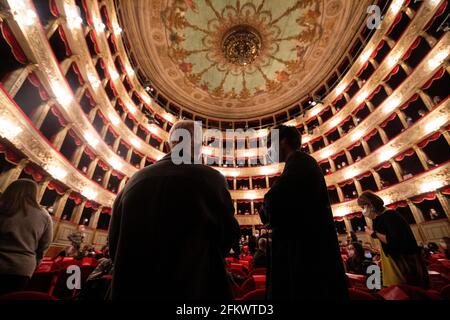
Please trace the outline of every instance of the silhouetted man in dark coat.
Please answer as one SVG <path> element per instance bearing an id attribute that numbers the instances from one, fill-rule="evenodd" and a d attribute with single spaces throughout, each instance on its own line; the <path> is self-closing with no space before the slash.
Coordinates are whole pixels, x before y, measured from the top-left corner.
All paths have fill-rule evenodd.
<path id="1" fill-rule="evenodd" d="M 275 154 L 279 155 L 279 162 L 286 162 L 282 173 L 265 196 L 263 210 L 260 215 L 263 222 L 272 228 L 272 245 L 270 252 L 270 263 L 268 273 L 268 298 L 274 300 L 297 299 L 329 299 L 340 300 L 348 298 L 344 269 L 339 250 L 333 218 L 324 177 L 319 166 L 312 157 L 298 150 L 301 145 L 301 138 L 297 130 L 293 127 L 279 126 L 278 145 L 272 134 L 269 138 L 269 154 L 272 159 Z"/>
<path id="2" fill-rule="evenodd" d="M 234 207 L 224 178 L 218 171 L 200 164 L 173 164 L 170 153 L 155 164 L 141 170 L 132 177 L 115 201 L 109 233 L 109 247 L 114 266 L 111 294 L 111 299 L 200 299 L 217 300 L 232 299 L 232 292 L 227 274 L 224 260 L 234 242 L 239 236 L 239 226 L 234 217 Z M 169 137 L 171 142 L 173 129 L 192 129 L 193 121 L 182 121 L 175 124 Z"/>

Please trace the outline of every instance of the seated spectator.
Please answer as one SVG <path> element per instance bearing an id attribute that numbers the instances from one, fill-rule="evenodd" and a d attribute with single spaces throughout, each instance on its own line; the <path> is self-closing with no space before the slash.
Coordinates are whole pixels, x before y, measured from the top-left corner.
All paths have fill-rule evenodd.
<path id="1" fill-rule="evenodd" d="M 267 239 L 265 238 L 260 238 L 258 241 L 258 247 L 253 258 L 251 262 L 251 265 L 252 269 L 261 268 L 266 268 L 267 266 Z"/>
<path id="2" fill-rule="evenodd" d="M 68 239 L 71 243 L 72 247 L 69 254 L 67 255 L 79 258 L 81 258 L 83 255 L 81 248 L 81 246 L 85 239 L 85 235 L 84 230 L 85 232 L 85 226 L 83 225 L 79 225 L 77 231 L 71 234 L 67 237 Z"/>
<path id="3" fill-rule="evenodd" d="M 446 257 L 444 258 L 450 260 L 450 237 L 445 237 L 443 238 L 442 238 L 439 244 L 439 252 L 443 254 Z"/>
<path id="4" fill-rule="evenodd" d="M 348 258 L 346 262 L 345 261 L 346 272 L 356 274 L 362 275 L 366 275 L 366 271 L 368 266 L 372 264 L 371 258 L 366 257 L 364 250 L 362 246 L 359 242 L 353 242 L 347 247 L 348 253 Z"/>

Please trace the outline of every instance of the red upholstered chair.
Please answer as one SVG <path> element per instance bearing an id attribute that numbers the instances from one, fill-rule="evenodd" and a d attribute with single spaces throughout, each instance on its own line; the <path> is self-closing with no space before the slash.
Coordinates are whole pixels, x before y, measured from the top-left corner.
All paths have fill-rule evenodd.
<path id="1" fill-rule="evenodd" d="M 46 261 L 42 261 L 39 265 L 36 270 L 36 272 L 48 272 L 53 271 L 56 266 L 54 262 L 52 261 L 48 261 L 48 260 Z"/>
<path id="2" fill-rule="evenodd" d="M 266 275 L 267 271 L 266 272 L 266 268 L 257 268 L 255 269 L 254 269 L 250 271 L 249 276 L 258 275 Z"/>
<path id="3" fill-rule="evenodd" d="M 264 300 L 266 299 L 265 294 L 266 296 L 266 290 L 264 289 L 257 289 L 250 292 L 249 292 L 243 296 L 242 297 L 240 300 L 247 301 L 251 301 Z"/>
<path id="4" fill-rule="evenodd" d="M 251 276 L 253 277 L 255 284 L 256 289 L 266 288 L 266 275 L 255 275 Z"/>
<path id="5" fill-rule="evenodd" d="M 264 275 L 254 275 L 249 277 L 248 277 L 246 281 L 242 284 L 241 289 L 240 288 L 241 295 L 244 295 L 251 291 L 253 291 L 257 289 L 265 289 L 266 285 L 266 276 Z"/>
<path id="6" fill-rule="evenodd" d="M 433 300 L 439 298 L 432 292 L 430 293 L 425 290 L 424 289 L 407 285 L 398 285 L 392 286 L 381 290 L 378 294 L 386 300 Z"/>
<path id="7" fill-rule="evenodd" d="M 232 263 L 236 263 L 240 261 L 232 257 L 226 257 L 225 259 L 227 263 L 231 264 Z"/>
<path id="8" fill-rule="evenodd" d="M 31 278 L 27 286 L 26 290 L 29 291 L 46 293 L 51 295 L 55 286 L 57 282 L 59 273 L 56 269 L 52 271 L 36 271 Z"/>
<path id="9" fill-rule="evenodd" d="M 250 264 L 248 260 L 239 260 L 239 264 L 240 264 L 247 268 L 248 271 L 250 268 Z"/>
<path id="10" fill-rule="evenodd" d="M 92 266 L 96 267 L 98 263 L 98 260 L 96 258 L 88 257 L 84 257 L 83 259 L 82 257 L 81 264 L 83 266 Z"/>
<path id="11" fill-rule="evenodd" d="M 377 296 L 367 292 L 363 291 L 359 289 L 353 288 L 348 289 L 350 300 L 378 300 L 381 299 Z"/>
<path id="12" fill-rule="evenodd" d="M 0 296 L 0 301 L 4 301 L 23 300 L 48 300 L 53 301 L 57 300 L 56 298 L 48 294 L 40 292 L 26 291 L 21 291 L 19 292 L 15 292 Z"/>
<path id="13" fill-rule="evenodd" d="M 433 289 L 439 291 L 448 284 L 449 284 L 450 280 L 450 274 L 446 275 L 439 272 L 437 271 L 431 270 L 429 271 L 430 287 Z"/>
<path id="14" fill-rule="evenodd" d="M 248 269 L 243 265 L 239 263 L 230 263 L 229 268 L 229 269 L 233 269 L 237 270 L 238 269 L 242 270 L 245 274 L 246 275 L 248 275 Z"/>
<path id="15" fill-rule="evenodd" d="M 349 273 L 346 273 L 349 288 L 357 288 L 366 291 L 368 291 L 366 283 L 366 276 L 362 275 L 353 274 Z"/>

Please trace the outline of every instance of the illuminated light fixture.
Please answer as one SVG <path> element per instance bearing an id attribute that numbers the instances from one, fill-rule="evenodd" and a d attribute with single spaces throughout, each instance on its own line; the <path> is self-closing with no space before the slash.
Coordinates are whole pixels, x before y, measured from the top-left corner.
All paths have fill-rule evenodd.
<path id="1" fill-rule="evenodd" d="M 316 116 L 320 111 L 318 106 L 317 108 L 311 109 L 310 114 L 312 116 Z M 315 103 L 314 106 L 316 105 Z M 312 103 L 311 105 L 313 105 Z"/>
<path id="2" fill-rule="evenodd" d="M 396 97 L 392 97 L 386 104 L 384 108 L 384 111 L 387 113 L 389 113 L 395 110 L 399 105 L 401 101 L 400 99 Z"/>
<path id="3" fill-rule="evenodd" d="M 448 120 L 449 119 L 445 116 L 441 116 L 441 117 L 434 119 L 425 124 L 424 129 L 426 134 L 439 130 Z"/>
<path id="4" fill-rule="evenodd" d="M 141 144 L 139 140 L 135 138 L 131 138 L 130 143 L 131 141 L 131 143 L 134 147 L 138 148 L 142 145 Z"/>
<path id="5" fill-rule="evenodd" d="M 127 74 L 131 76 L 132 76 L 136 73 L 135 72 L 131 66 L 127 66 L 126 69 Z"/>
<path id="6" fill-rule="evenodd" d="M 296 126 L 297 124 L 297 123 L 296 119 L 292 119 L 284 123 L 284 125 L 289 126 Z"/>
<path id="7" fill-rule="evenodd" d="M 85 133 L 87 134 L 84 134 L 84 137 L 87 142 L 93 147 L 96 147 L 98 145 L 99 141 L 99 140 L 89 133 Z"/>
<path id="8" fill-rule="evenodd" d="M 4 137 L 9 140 L 13 139 L 23 131 L 22 128 L 21 128 L 12 122 L 11 121 L 11 120 L 4 117 L 0 117 L 0 135 Z"/>
<path id="9" fill-rule="evenodd" d="M 232 177 L 236 177 L 239 176 L 239 172 L 237 171 L 231 171 L 227 174 Z"/>
<path id="10" fill-rule="evenodd" d="M 111 160 L 110 158 L 109 164 L 116 170 L 120 170 L 123 166 L 123 164 L 118 159 L 112 158 Z"/>
<path id="11" fill-rule="evenodd" d="M 372 53 L 370 50 L 366 50 L 361 54 L 360 59 L 362 64 L 366 63 L 370 57 Z"/>
<path id="12" fill-rule="evenodd" d="M 347 208 L 343 207 L 340 207 L 334 210 L 333 211 L 333 215 L 338 217 L 342 217 L 348 214 L 348 212 L 349 212 Z"/>
<path id="13" fill-rule="evenodd" d="M 390 149 L 384 150 L 382 151 L 379 156 L 380 161 L 384 162 L 390 159 L 395 155 L 397 154 L 397 151 L 389 148 Z"/>
<path id="14" fill-rule="evenodd" d="M 141 94 L 142 98 L 146 104 L 151 104 L 151 98 L 147 96 L 143 91 Z"/>
<path id="15" fill-rule="evenodd" d="M 123 30 L 119 25 L 115 24 L 114 23 L 113 30 L 115 35 L 120 35 L 123 31 Z"/>
<path id="16" fill-rule="evenodd" d="M 26 2 L 22 0 L 9 0 L 8 2 L 15 20 L 21 25 L 28 27 L 29 27 L 35 24 L 38 18 L 37 14 L 31 9 L 27 7 Z"/>
<path id="17" fill-rule="evenodd" d="M 128 104 L 127 106 L 128 110 L 132 113 L 136 113 L 137 109 L 133 104 Z"/>
<path id="18" fill-rule="evenodd" d="M 156 134 L 158 133 L 158 129 L 153 125 L 150 125 L 149 130 L 151 133 Z"/>
<path id="19" fill-rule="evenodd" d="M 85 197 L 90 200 L 95 200 L 95 197 L 96 199 L 98 193 L 95 191 L 88 187 L 84 187 L 81 192 L 81 194 Z"/>
<path id="20" fill-rule="evenodd" d="M 70 92 L 63 86 L 58 82 L 56 81 L 52 83 L 52 89 L 58 102 L 64 107 L 68 107 L 72 102 L 73 98 Z"/>
<path id="21" fill-rule="evenodd" d="M 98 19 L 94 19 L 94 24 L 95 30 L 99 33 L 104 32 L 106 28 L 105 24 L 100 20 Z"/>
<path id="22" fill-rule="evenodd" d="M 268 136 L 269 132 L 269 130 L 267 129 L 261 129 L 259 130 L 258 130 L 256 134 L 256 138 L 262 138 Z"/>
<path id="23" fill-rule="evenodd" d="M 60 180 L 64 179 L 67 175 L 67 171 L 56 165 L 50 164 L 46 166 L 46 171 L 53 177 L 58 180 Z"/>
<path id="24" fill-rule="evenodd" d="M 92 87 L 95 89 L 99 88 L 101 84 L 101 81 L 94 75 L 89 73 L 88 75 L 88 79 Z"/>
<path id="25" fill-rule="evenodd" d="M 329 158 L 333 153 L 334 152 L 330 149 L 325 149 L 324 152 L 323 150 L 321 154 L 322 158 L 322 159 Z"/>
<path id="26" fill-rule="evenodd" d="M 442 187 L 446 185 L 446 183 L 442 181 L 438 180 L 433 180 L 435 181 L 427 181 L 421 184 L 420 187 L 421 192 L 431 192 L 441 188 Z"/>
<path id="27" fill-rule="evenodd" d="M 393 12 L 391 13 L 397 14 L 401 9 L 403 5 L 404 0 L 394 0 L 391 5 L 390 8 L 390 10 Z"/>
<path id="28" fill-rule="evenodd" d="M 120 123 L 120 119 L 115 115 L 111 113 L 110 112 L 108 116 L 110 120 L 113 125 L 118 125 Z"/>
<path id="29" fill-rule="evenodd" d="M 116 70 L 115 70 L 111 68 L 110 70 L 109 68 L 109 73 L 111 80 L 115 81 L 116 80 L 119 78 L 119 75 Z"/>
<path id="30" fill-rule="evenodd" d="M 265 166 L 260 169 L 260 174 L 265 176 L 272 175 L 276 173 L 277 173 L 278 169 L 277 167 L 271 166 Z"/>
<path id="31" fill-rule="evenodd" d="M 80 28 L 83 22 L 83 21 L 80 15 L 80 10 L 78 6 L 74 6 L 74 7 L 67 4 L 65 4 L 66 18 L 67 23 L 69 27 L 71 30 L 78 29 Z"/>
<path id="32" fill-rule="evenodd" d="M 245 198 L 249 200 L 253 200 L 257 198 L 257 196 L 255 192 L 253 191 L 247 191 L 245 194 Z"/>
<path id="33" fill-rule="evenodd" d="M 354 133 L 352 133 L 351 137 L 353 141 L 359 140 L 363 135 L 364 133 L 360 130 L 355 131 Z"/>
<path id="34" fill-rule="evenodd" d="M 164 119 L 172 123 L 174 123 L 176 121 L 173 116 L 174 115 L 168 114 L 170 113 L 165 113 L 163 116 Z"/>
<path id="35" fill-rule="evenodd" d="M 306 143 L 310 141 L 311 140 L 311 136 L 307 134 L 307 135 L 302 136 L 301 141 L 303 142 L 301 143 Z"/>
<path id="36" fill-rule="evenodd" d="M 353 169 L 348 169 L 344 174 L 344 178 L 346 179 L 350 179 L 356 176 L 357 175 L 357 171 Z"/>
<path id="37" fill-rule="evenodd" d="M 441 51 L 438 53 L 432 58 L 428 60 L 428 65 L 429 69 L 433 70 L 439 67 L 447 57 L 449 53 L 449 49 Z"/>
<path id="38" fill-rule="evenodd" d="M 336 94 L 337 96 L 341 95 L 344 91 L 346 87 L 346 85 L 342 84 L 341 84 L 337 87 L 336 88 Z"/>
<path id="39" fill-rule="evenodd" d="M 359 104 L 365 101 L 368 96 L 368 95 L 367 91 L 364 91 L 360 93 L 357 98 L 357 103 L 359 103 Z"/>
<path id="40" fill-rule="evenodd" d="M 400 58 L 398 54 L 396 54 L 391 56 L 387 59 L 387 63 L 389 67 L 393 67 L 394 66 L 399 62 Z"/>
<path id="41" fill-rule="evenodd" d="M 341 119 L 340 117 L 337 117 L 330 120 L 330 125 L 331 127 L 335 127 L 340 123 Z"/>

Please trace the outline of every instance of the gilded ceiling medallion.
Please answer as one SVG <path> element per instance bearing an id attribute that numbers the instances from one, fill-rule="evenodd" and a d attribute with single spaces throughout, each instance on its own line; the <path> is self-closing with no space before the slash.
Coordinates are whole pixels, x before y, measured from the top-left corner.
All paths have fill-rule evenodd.
<path id="1" fill-rule="evenodd" d="M 281 0 L 116 0 L 125 33 L 138 68 L 142 71 L 143 78 L 152 83 L 157 91 L 174 105 L 181 107 L 192 113 L 208 118 L 233 120 L 252 119 L 279 112 L 296 104 L 321 86 L 351 46 L 355 30 L 359 30 L 365 23 L 367 8 L 374 0 Z M 170 70 L 177 72 L 174 77 Z"/>
<path id="2" fill-rule="evenodd" d="M 198 1 L 186 1 L 172 0 L 161 15 L 166 31 L 169 56 L 193 86 L 200 89 L 216 100 L 227 100 L 238 106 L 240 101 L 246 101 L 262 94 L 273 94 L 280 91 L 290 81 L 291 77 L 303 69 L 305 56 L 314 42 L 318 41 L 322 33 L 320 22 L 321 12 L 321 0 L 298 1 L 286 0 L 282 4 L 269 1 L 256 2 L 252 1 L 214 1 L 210 0 Z"/>
<path id="3" fill-rule="evenodd" d="M 237 26 L 231 30 L 226 35 L 223 41 L 222 49 L 225 57 L 229 62 L 242 66 L 246 66 L 254 62 L 260 52 L 261 46 L 261 39 L 257 31 L 248 26 Z"/>

